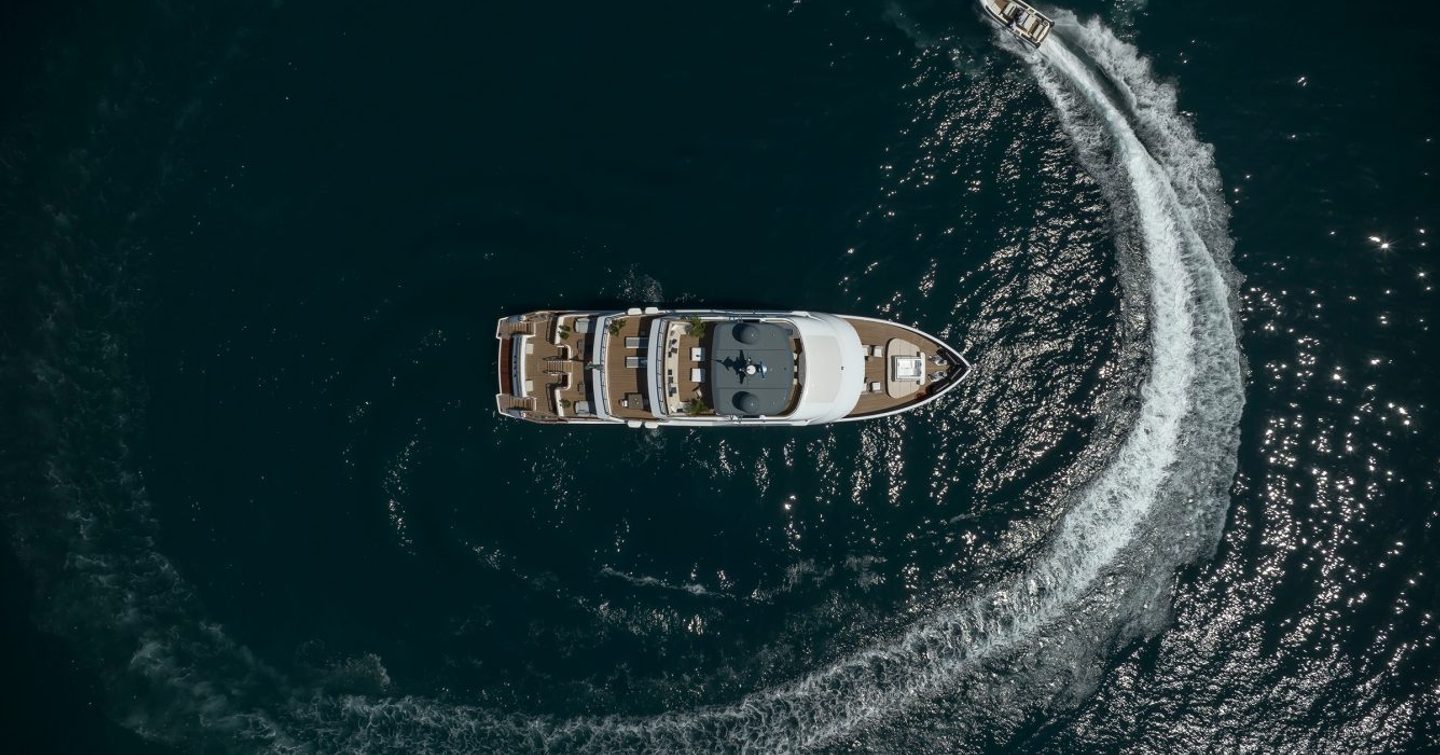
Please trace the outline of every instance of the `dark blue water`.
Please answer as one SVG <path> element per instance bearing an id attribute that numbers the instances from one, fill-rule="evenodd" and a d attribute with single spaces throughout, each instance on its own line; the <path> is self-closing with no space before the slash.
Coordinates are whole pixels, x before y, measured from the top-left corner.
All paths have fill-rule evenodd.
<path id="1" fill-rule="evenodd" d="M 1056 35 L 1039 54 L 1000 36 L 966 2 L 398 7 L 381 4 L 11 6 L 0 28 L 3 435 L 6 738 L 17 752 L 1204 751 L 1425 751 L 1437 737 L 1435 392 L 1432 384 L 1439 58 L 1427 27 L 1333 2 L 1293 11 L 1131 2 L 1055 7 Z M 526 309 L 648 304 L 750 306 L 878 315 L 934 331 L 976 362 L 972 378 L 932 408 L 875 422 L 794 431 L 564 431 L 498 419 L 493 409 L 494 319 Z"/>

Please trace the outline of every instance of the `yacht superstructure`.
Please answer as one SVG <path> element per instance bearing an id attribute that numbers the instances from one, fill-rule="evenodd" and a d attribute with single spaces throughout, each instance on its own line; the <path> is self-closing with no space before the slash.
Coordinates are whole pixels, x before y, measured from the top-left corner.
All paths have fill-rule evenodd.
<path id="1" fill-rule="evenodd" d="M 497 410 L 506 416 L 541 423 L 608 424 L 636 427 L 799 426 L 882 417 L 920 407 L 951 390 L 971 367 L 955 349 L 916 329 L 878 319 L 817 313 L 713 310 L 665 310 L 649 307 L 615 311 L 545 310 L 501 318 L 497 324 L 498 376 Z"/>

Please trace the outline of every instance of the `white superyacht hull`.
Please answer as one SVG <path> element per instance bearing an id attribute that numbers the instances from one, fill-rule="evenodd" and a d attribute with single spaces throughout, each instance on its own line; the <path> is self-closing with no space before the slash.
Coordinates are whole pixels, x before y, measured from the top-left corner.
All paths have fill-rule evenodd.
<path id="1" fill-rule="evenodd" d="M 733 427 L 800 426 L 872 419 L 909 411 L 931 403 L 955 387 L 971 367 L 959 352 L 917 328 L 873 318 L 802 312 L 701 309 L 662 309 L 650 307 L 624 310 L 546 310 L 504 317 L 498 321 L 497 411 L 506 416 L 538 423 L 654 427 Z"/>

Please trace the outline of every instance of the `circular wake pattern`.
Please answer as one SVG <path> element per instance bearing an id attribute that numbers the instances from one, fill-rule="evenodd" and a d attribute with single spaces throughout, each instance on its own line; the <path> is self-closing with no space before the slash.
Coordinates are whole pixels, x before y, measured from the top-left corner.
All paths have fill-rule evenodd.
<path id="1" fill-rule="evenodd" d="M 765 751 L 804 749 L 858 736 L 884 736 L 864 729 L 945 693 L 944 705 L 962 712 L 980 702 L 1017 704 L 1016 718 L 1039 706 L 1085 694 L 1112 646 L 1162 626 L 1175 569 L 1212 549 L 1217 541 L 1233 473 L 1242 395 L 1242 367 L 1236 340 L 1225 208 L 1209 148 L 1199 142 L 1176 111 L 1173 91 L 1151 79 L 1138 52 L 1095 23 L 1083 27 L 1062 16 L 1060 36 L 1029 63 L 1056 108 L 1077 150 L 1114 205 L 1122 244 L 1132 244 L 1137 261 L 1125 267 L 1124 285 L 1140 287 L 1149 306 L 1149 373 L 1140 390 L 1138 417 L 1117 453 L 1095 479 L 1077 491 L 1052 538 L 1020 572 L 938 610 L 903 632 L 822 670 L 733 704 L 649 718 L 537 719 L 497 716 L 481 709 L 445 706 L 419 699 L 319 699 L 295 712 L 331 748 L 395 747 L 437 751 L 456 746 L 538 747 L 566 751 L 708 751 L 748 748 Z M 1111 100 L 1099 75 L 1120 84 L 1131 100 L 1123 105 Z M 997 667 L 1016 677 L 995 690 Z M 1067 48 L 1067 41 L 1087 55 L 1100 74 Z M 956 734 L 973 733 L 960 721 Z"/>
<path id="2" fill-rule="evenodd" d="M 1083 166 L 1098 185 L 1112 213 L 1125 315 L 1144 325 L 1143 373 L 1134 396 L 1106 409 L 1130 423 L 1093 442 L 1080 484 L 1057 486 L 1059 518 L 975 582 L 933 581 L 934 591 L 906 605 L 907 619 L 850 630 L 841 648 L 786 659 L 778 678 L 757 667 L 737 674 L 736 695 L 656 715 L 534 715 L 454 696 L 400 692 L 379 654 L 332 657 L 322 648 L 298 663 L 307 673 L 285 670 L 206 616 L 202 599 L 162 551 L 145 483 L 127 470 L 138 466 L 118 440 L 145 407 L 125 391 L 93 391 L 75 381 L 75 364 L 120 364 L 115 345 L 103 328 L 63 327 L 76 315 L 60 296 L 51 316 L 70 340 L 25 365 L 58 405 L 90 403 L 81 412 L 45 419 L 53 445 L 47 461 L 55 505 L 48 513 L 23 512 L 18 543 L 63 592 L 48 623 L 107 639 L 92 650 L 96 666 L 118 669 L 110 689 L 127 726 L 159 740 L 281 752 L 512 750 L 702 752 L 737 750 L 787 751 L 826 747 L 874 748 L 925 735 L 956 749 L 1003 738 L 1035 713 L 1086 695 L 1114 647 L 1163 626 L 1176 569 L 1214 548 L 1233 476 L 1242 369 L 1236 338 L 1227 215 L 1213 158 L 1177 111 L 1174 90 L 1156 82 L 1137 51 L 1101 26 L 1064 17 L 1055 37 L 1040 54 L 1022 54 Z M 402 368 L 375 365 L 376 381 L 342 388 L 353 402 L 343 466 L 375 491 L 398 551 L 414 556 L 445 512 L 426 511 L 412 481 L 433 456 L 425 424 L 445 417 L 416 413 L 403 396 L 407 370 L 424 378 L 428 366 L 476 345 L 440 329 L 422 329 Z M 879 580 L 877 559 L 847 559 L 841 567 L 795 562 L 781 575 L 754 575 L 738 593 L 724 579 L 646 572 L 641 565 L 575 558 L 568 575 L 542 571 L 531 558 L 465 532 L 460 538 L 474 562 L 628 628 L 634 633 L 703 633 L 680 612 L 632 616 L 604 601 L 566 591 L 583 574 L 603 586 L 655 591 L 713 604 L 693 615 L 718 621 L 742 607 L 771 605 L 797 584 Z M 769 496 L 798 458 L 827 470 L 823 498 L 866 500 L 873 492 L 897 507 L 917 499 L 949 500 L 957 478 L 937 472 L 928 491 L 906 486 L 904 449 L 933 442 L 907 417 L 862 428 L 852 449 L 831 436 L 798 440 L 750 459 L 721 439 L 649 438 L 629 458 L 665 454 L 665 444 L 689 444 L 718 460 L 700 472 L 716 484 L 753 471 L 757 495 Z M 549 529 L 577 528 L 558 507 L 583 508 L 585 486 L 570 468 L 586 442 L 562 438 L 554 460 L 525 467 L 556 510 L 536 514 Z M 633 268 L 623 275 L 623 298 L 659 291 L 657 280 Z M 397 443 L 368 445 L 371 429 L 386 422 L 405 427 Z M 791 522 L 778 539 L 781 550 L 806 537 L 804 523 Z M 1005 326 L 996 326 L 998 342 L 978 355 L 982 381 L 990 354 L 1004 351 Z M 595 531 L 622 541 L 631 523 L 605 520 Z M 921 275 L 920 297 L 934 289 L 939 259 Z M 936 442 L 936 469 L 957 459 Z M 874 261 L 840 282 L 843 290 L 874 267 Z M 878 309 L 902 311 L 906 290 Z M 59 264 L 59 287 L 80 287 Z M 906 726 L 916 710 L 927 712 L 924 727 Z M 124 270 L 129 252 L 122 246 L 111 269 Z M 490 440 L 497 446 L 516 428 L 502 428 Z M 128 384 L 125 375 L 100 375 L 99 381 Z M 983 481 L 1000 489 L 1001 469 Z M 99 428 L 79 422 L 114 418 Z"/>

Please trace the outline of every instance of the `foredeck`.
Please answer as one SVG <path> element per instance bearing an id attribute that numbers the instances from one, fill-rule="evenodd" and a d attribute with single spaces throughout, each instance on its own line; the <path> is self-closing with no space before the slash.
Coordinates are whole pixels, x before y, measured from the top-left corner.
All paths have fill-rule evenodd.
<path id="1" fill-rule="evenodd" d="M 864 386 L 856 406 L 847 416 L 856 418 L 886 413 L 924 401 L 962 377 L 966 370 L 964 361 L 945 344 L 909 329 L 888 322 L 846 317 L 846 321 L 854 327 L 866 352 Z M 912 383 L 902 387 L 890 374 L 889 358 L 896 348 L 904 345 L 914 345 L 905 353 L 916 353 L 924 359 L 926 378 L 918 387 Z M 872 347 L 880 350 L 879 355 L 871 354 Z"/>

